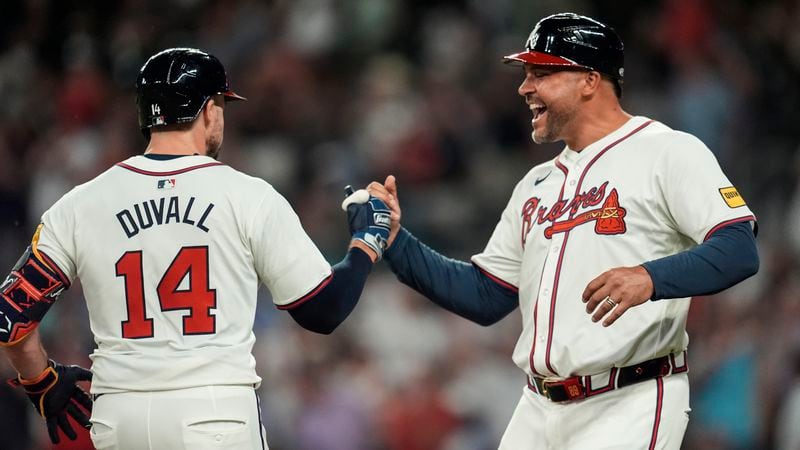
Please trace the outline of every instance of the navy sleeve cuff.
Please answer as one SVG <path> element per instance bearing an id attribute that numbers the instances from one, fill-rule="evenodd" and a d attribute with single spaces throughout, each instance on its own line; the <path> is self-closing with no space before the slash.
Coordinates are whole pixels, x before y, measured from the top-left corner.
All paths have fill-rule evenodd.
<path id="1" fill-rule="evenodd" d="M 383 257 L 388 260 L 391 260 L 394 256 L 402 254 L 408 242 L 411 235 L 409 231 L 403 227 L 400 227 L 400 229 L 392 244 L 389 248 L 384 251 Z"/>

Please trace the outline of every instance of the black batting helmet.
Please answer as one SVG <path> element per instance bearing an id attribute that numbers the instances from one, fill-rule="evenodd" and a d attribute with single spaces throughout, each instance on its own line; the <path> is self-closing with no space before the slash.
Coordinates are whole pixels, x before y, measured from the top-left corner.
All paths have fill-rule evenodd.
<path id="1" fill-rule="evenodd" d="M 140 128 L 145 136 L 149 137 L 150 129 L 157 126 L 189 122 L 194 121 L 211 96 L 220 94 L 225 96 L 226 100 L 247 100 L 231 90 L 224 67 L 216 57 L 197 49 L 187 48 L 170 48 L 154 55 L 141 67 L 136 84 L 137 104 Z"/>
<path id="2" fill-rule="evenodd" d="M 623 42 L 612 28 L 592 18 L 572 13 L 559 13 L 540 20 L 531 33 L 525 45 L 525 51 L 504 57 L 504 62 L 521 62 L 535 65 L 573 67 L 597 71 L 610 77 L 621 85 L 624 74 Z"/>

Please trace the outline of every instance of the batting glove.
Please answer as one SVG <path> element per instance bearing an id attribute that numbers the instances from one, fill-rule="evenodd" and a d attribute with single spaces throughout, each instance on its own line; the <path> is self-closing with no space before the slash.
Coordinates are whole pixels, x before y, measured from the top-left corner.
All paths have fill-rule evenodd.
<path id="1" fill-rule="evenodd" d="M 346 186 L 345 191 L 346 197 L 342 204 L 342 209 L 347 212 L 349 228 L 352 238 L 361 241 L 371 248 L 377 254 L 377 260 L 380 260 L 387 245 L 391 225 L 390 210 L 386 204 L 376 197 L 372 196 L 364 188 L 354 192 L 351 186 Z"/>
<path id="2" fill-rule="evenodd" d="M 71 441 L 77 439 L 77 435 L 68 421 L 67 415 L 71 416 L 75 421 L 87 429 L 91 427 L 89 416 L 84 410 L 91 414 L 92 406 L 92 401 L 88 394 L 75 383 L 79 381 L 91 381 L 92 373 L 88 370 L 75 365 L 65 366 L 49 360 L 48 368 L 32 380 L 26 380 L 19 377 L 9 380 L 9 384 L 16 387 L 22 387 L 40 415 L 46 419 L 48 431 L 51 441 L 55 444 L 59 443 L 58 427 L 60 428 Z"/>

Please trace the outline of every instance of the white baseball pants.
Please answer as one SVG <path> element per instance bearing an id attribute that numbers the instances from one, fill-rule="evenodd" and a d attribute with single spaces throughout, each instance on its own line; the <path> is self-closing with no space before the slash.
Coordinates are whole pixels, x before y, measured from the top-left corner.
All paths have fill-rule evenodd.
<path id="1" fill-rule="evenodd" d="M 260 408 L 257 395 L 252 386 L 206 386 L 177 390 L 104 394 L 95 399 L 91 421 L 93 425 L 90 434 L 96 450 L 190 450 L 222 449 L 267 450 L 265 432 L 260 419 Z"/>
<path id="2" fill-rule="evenodd" d="M 633 449 L 650 450 L 679 450 L 689 419 L 689 384 L 686 372 L 641 382 L 574 402 L 555 403 L 526 387 L 500 443 L 499 450 L 629 450 Z"/>

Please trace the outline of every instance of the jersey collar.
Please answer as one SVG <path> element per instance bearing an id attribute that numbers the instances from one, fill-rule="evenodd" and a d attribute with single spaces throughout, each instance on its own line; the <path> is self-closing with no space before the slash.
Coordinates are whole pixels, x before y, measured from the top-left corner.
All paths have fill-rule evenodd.
<path id="1" fill-rule="evenodd" d="M 118 167 L 132 171 L 143 175 L 160 176 L 174 175 L 202 168 L 218 166 L 223 166 L 224 164 L 210 157 L 202 155 L 188 155 L 177 158 L 165 159 L 153 159 L 144 155 L 137 155 L 121 162 L 117 164 Z"/>
<path id="2" fill-rule="evenodd" d="M 158 160 L 162 161 L 174 159 L 189 156 L 193 155 L 179 154 L 181 155 L 169 154 L 161 154 L 149 153 L 142 155 L 146 158 L 153 160 Z"/>
<path id="3" fill-rule="evenodd" d="M 635 116 L 630 118 L 627 122 L 617 129 L 600 139 L 589 145 L 581 151 L 577 152 L 566 146 L 557 159 L 563 164 L 569 166 L 581 163 L 585 161 L 589 161 L 610 144 L 624 137 L 650 120 L 649 118 L 641 116 Z"/>

